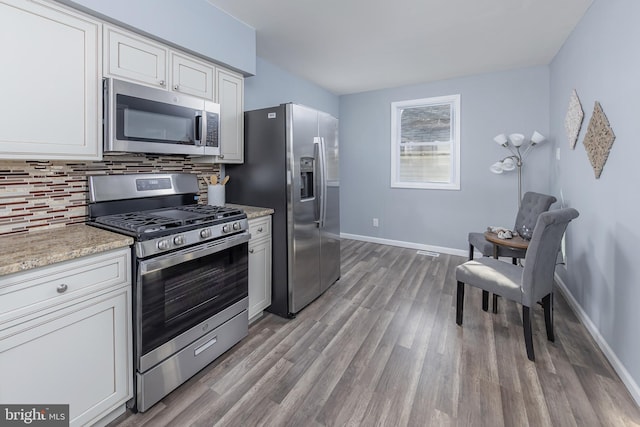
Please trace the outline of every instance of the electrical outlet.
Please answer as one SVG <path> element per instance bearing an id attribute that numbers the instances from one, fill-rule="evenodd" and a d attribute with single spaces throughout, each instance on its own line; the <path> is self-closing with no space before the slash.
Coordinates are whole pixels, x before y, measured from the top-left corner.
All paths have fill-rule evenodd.
<path id="1" fill-rule="evenodd" d="M 378 218 L 373 218 L 372 224 L 373 222 L 373 227 L 377 227 L 379 226 L 379 222 Z"/>

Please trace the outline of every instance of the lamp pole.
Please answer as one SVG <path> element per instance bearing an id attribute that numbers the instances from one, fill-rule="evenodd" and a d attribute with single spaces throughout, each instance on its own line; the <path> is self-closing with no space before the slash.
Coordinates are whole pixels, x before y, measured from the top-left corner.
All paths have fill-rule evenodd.
<path id="1" fill-rule="evenodd" d="M 522 170 L 524 159 L 531 149 L 546 139 L 546 138 L 535 130 L 527 146 L 524 135 L 520 134 L 512 134 L 508 137 L 504 134 L 497 135 L 493 140 L 497 143 L 510 151 L 512 155 L 504 158 L 500 161 L 493 164 L 490 169 L 493 173 L 500 174 L 506 171 L 510 171 L 514 169 L 514 163 L 517 168 L 518 180 L 518 208 L 521 208 L 522 192 Z M 526 148 L 523 153 L 519 148 L 525 144 Z M 505 161 L 509 158 L 509 162 Z"/>
<path id="2" fill-rule="evenodd" d="M 522 169 L 523 163 L 521 158 L 517 156 L 516 167 L 517 165 L 518 175 L 518 208 L 519 210 L 521 206 L 522 194 Z"/>

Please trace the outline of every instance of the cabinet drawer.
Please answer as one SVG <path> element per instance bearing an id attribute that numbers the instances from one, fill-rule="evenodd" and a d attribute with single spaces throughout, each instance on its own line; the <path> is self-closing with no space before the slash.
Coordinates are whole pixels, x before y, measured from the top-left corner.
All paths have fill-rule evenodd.
<path id="1" fill-rule="evenodd" d="M 92 295 L 97 291 L 114 288 L 124 285 L 130 285 L 130 250 L 126 248 L 101 254 L 81 258 L 21 273 L 0 277 L 0 319 L 1 329 L 10 325 L 2 324 L 16 318 L 34 313 L 41 314 L 42 310 L 88 295 Z"/>
<path id="2" fill-rule="evenodd" d="M 262 238 L 270 237 L 271 233 L 271 216 L 267 216 L 249 220 L 249 231 L 251 235 L 251 242 L 258 240 Z"/>

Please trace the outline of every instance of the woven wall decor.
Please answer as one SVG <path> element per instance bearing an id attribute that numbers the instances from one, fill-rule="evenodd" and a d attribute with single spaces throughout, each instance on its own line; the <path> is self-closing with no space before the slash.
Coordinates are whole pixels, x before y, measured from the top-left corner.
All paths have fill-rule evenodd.
<path id="1" fill-rule="evenodd" d="M 591 118 L 588 127 L 583 143 L 587 152 L 590 161 L 597 179 L 600 177 L 615 138 L 615 136 L 607 118 L 602 109 L 600 103 L 596 101 L 594 106 L 594 110 Z"/>
<path id="2" fill-rule="evenodd" d="M 576 90 L 574 89 L 570 97 L 569 104 L 565 119 L 565 128 L 568 140 L 571 148 L 574 149 L 575 147 L 584 117 L 584 113 Z"/>

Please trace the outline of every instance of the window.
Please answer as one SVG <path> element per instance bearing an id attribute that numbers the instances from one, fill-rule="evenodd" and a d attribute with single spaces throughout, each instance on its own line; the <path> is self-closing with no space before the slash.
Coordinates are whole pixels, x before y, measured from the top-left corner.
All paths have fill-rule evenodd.
<path id="1" fill-rule="evenodd" d="M 406 188 L 439 189 L 460 190 L 460 95 L 447 96 L 396 102 L 391 103 L 391 126 L 392 130 L 391 141 L 391 187 Z"/>

